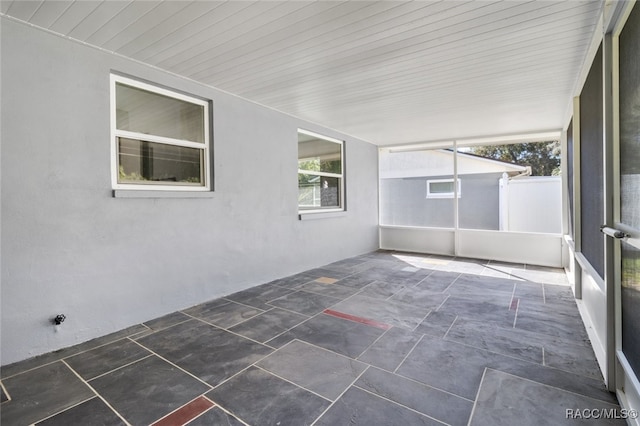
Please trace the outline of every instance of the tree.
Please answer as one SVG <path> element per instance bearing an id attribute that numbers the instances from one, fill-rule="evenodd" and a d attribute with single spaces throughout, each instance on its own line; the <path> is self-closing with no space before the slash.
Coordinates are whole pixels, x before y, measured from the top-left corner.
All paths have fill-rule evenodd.
<path id="1" fill-rule="evenodd" d="M 560 164 L 561 160 L 560 155 L 561 149 L 559 141 L 548 141 L 546 142 L 536 142 L 504 145 L 484 146 L 471 148 L 470 153 L 484 157 L 500 160 L 524 166 L 530 166 L 532 171 L 532 176 L 555 176 L 560 175 Z"/>

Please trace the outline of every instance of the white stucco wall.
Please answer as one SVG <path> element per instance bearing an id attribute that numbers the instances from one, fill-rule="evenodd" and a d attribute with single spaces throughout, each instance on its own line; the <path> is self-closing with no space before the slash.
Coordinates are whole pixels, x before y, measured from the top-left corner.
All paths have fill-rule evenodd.
<path id="1" fill-rule="evenodd" d="M 81 342 L 183 308 L 300 271 L 377 249 L 377 147 L 135 62 L 2 18 L 1 75 L 2 79 L 1 240 L 2 260 L 1 287 L 1 365 Z M 213 100 L 214 197 L 191 199 L 112 198 L 110 174 L 109 76 L 111 70 Z M 347 214 L 330 218 L 299 222 L 297 212 L 297 127 L 346 141 Z M 68 318 L 56 331 L 49 321 L 60 312 Z"/>

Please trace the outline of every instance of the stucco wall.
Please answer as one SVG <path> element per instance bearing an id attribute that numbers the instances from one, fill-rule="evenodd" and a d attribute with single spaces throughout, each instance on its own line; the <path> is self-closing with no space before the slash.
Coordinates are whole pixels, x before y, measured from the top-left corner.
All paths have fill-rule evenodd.
<path id="1" fill-rule="evenodd" d="M 2 345 L 2 365 L 90 339 L 186 307 L 296 272 L 377 249 L 377 148 L 369 144 L 132 61 L 2 18 L 2 161 L 1 165 L 2 223 Z M 212 198 L 186 199 L 112 198 L 110 175 L 109 74 L 112 70 L 213 100 L 214 193 Z M 297 127 L 346 141 L 347 213 L 338 217 L 299 222 L 297 212 Z M 60 312 L 68 318 L 56 331 L 49 320 Z"/>

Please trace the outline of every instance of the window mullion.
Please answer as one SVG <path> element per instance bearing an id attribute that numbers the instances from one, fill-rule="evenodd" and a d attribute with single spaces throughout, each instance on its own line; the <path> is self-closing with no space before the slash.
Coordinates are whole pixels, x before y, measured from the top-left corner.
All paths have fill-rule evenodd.
<path id="1" fill-rule="evenodd" d="M 183 140 L 170 138 L 148 134 L 133 132 L 122 130 L 115 130 L 115 136 L 119 137 L 163 144 L 169 145 L 173 145 L 191 148 L 202 149 L 207 148 L 206 144 L 198 142 L 194 142 Z"/>

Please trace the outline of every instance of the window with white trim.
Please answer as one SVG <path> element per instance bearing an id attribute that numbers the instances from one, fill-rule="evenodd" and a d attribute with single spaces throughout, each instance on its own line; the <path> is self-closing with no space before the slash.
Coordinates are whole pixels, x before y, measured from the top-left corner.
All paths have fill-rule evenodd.
<path id="1" fill-rule="evenodd" d="M 111 75 L 112 107 L 111 116 L 112 138 L 112 180 L 114 189 L 172 190 L 177 191 L 208 191 L 211 187 L 210 164 L 209 105 L 207 101 L 117 75 Z"/>
<path id="2" fill-rule="evenodd" d="M 454 198 L 455 191 L 453 179 L 438 179 L 434 180 L 427 180 L 427 198 Z M 461 186 L 459 178 L 457 181 L 457 197 L 460 198 L 461 196 Z"/>
<path id="3" fill-rule="evenodd" d="M 344 142 L 342 141 L 304 130 L 298 130 L 298 205 L 300 213 L 335 211 L 344 211 Z"/>

